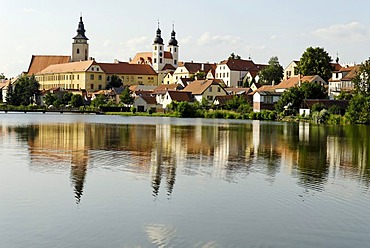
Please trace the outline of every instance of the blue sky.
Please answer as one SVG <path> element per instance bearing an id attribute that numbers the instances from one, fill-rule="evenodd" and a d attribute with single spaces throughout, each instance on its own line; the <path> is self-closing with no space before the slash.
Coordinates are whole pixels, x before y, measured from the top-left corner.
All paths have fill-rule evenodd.
<path id="1" fill-rule="evenodd" d="M 252 1 L 246 0 L 211 1 L 192 0 L 182 1 L 154 0 L 119 1 L 107 0 L 103 1 L 67 0 L 62 1 L 22 0 L 14 1 L 0 0 L 0 28 L 1 32 L 0 45 L 0 71 L 11 77 L 27 70 L 32 55 L 71 55 L 72 38 L 76 33 L 79 17 L 82 11 L 87 36 L 90 40 L 90 55 L 98 61 L 110 62 L 116 59 L 126 61 L 140 51 L 150 51 L 159 18 L 163 39 L 167 42 L 170 37 L 172 23 L 174 21 L 180 48 L 180 61 L 218 62 L 226 58 L 233 52 L 245 58 L 251 57 L 256 63 L 267 63 L 271 56 L 277 56 L 284 67 L 291 61 L 299 58 L 308 46 L 322 47 L 335 59 L 338 52 L 341 63 L 361 63 L 370 56 L 370 17 L 368 13 L 370 2 L 366 1 L 316 0 L 309 1 L 297 0 L 283 0 L 279 1 L 267 0 Z"/>

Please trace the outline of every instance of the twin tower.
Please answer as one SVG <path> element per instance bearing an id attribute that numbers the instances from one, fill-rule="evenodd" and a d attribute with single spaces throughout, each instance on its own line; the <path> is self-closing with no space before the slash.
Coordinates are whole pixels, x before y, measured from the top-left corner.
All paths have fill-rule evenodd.
<path id="1" fill-rule="evenodd" d="M 153 43 L 153 49 L 152 53 L 151 64 L 154 70 L 158 72 L 166 69 L 170 65 L 176 68 L 178 67 L 179 49 L 178 42 L 176 39 L 176 33 L 173 26 L 170 39 L 167 48 L 165 52 L 163 40 L 161 36 L 161 31 L 158 23 L 158 28 L 156 32 L 156 36 Z M 74 41 L 72 45 L 72 55 L 71 62 L 81 61 L 85 61 L 89 59 L 89 48 L 88 39 L 85 34 L 86 30 L 85 30 L 83 21 L 81 15 L 80 20 L 78 25 L 77 34 L 73 39 Z"/>

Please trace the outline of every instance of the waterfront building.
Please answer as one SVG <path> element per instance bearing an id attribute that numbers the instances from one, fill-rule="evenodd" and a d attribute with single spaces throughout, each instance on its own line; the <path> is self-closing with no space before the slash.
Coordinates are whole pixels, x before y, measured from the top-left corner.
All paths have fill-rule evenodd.
<path id="1" fill-rule="evenodd" d="M 221 80 L 213 79 L 208 79 L 204 80 L 197 80 L 191 83 L 186 87 L 185 86 L 184 91 L 186 91 L 191 92 L 194 97 L 198 102 L 202 102 L 203 98 L 207 100 L 210 104 L 211 103 L 213 102 L 216 96 L 223 96 L 227 95 L 227 92 L 223 86 Z"/>

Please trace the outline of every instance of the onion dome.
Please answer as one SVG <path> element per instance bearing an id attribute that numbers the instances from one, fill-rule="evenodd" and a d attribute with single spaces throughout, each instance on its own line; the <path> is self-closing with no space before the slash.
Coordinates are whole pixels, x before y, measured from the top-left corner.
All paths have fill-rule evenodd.
<path id="1" fill-rule="evenodd" d="M 85 31 L 86 31 L 84 27 L 84 24 L 82 20 L 82 15 L 80 18 L 79 26 L 78 24 L 77 35 L 72 39 L 81 39 L 88 40 L 88 39 L 85 35 Z"/>
<path id="2" fill-rule="evenodd" d="M 175 37 L 176 35 L 176 31 L 175 33 L 174 28 L 171 33 L 171 39 L 169 41 L 168 45 L 173 46 L 178 46 L 178 42 Z"/>
<path id="3" fill-rule="evenodd" d="M 159 27 L 158 28 L 156 34 L 156 36 L 154 40 L 154 44 L 159 44 L 163 45 L 163 39 L 161 37 L 161 31 Z"/>

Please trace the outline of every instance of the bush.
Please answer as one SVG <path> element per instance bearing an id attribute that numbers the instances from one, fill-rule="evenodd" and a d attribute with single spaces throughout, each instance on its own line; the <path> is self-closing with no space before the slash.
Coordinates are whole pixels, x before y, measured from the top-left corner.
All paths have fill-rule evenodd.
<path id="1" fill-rule="evenodd" d="M 133 105 L 130 109 L 130 110 L 134 115 L 136 113 L 136 109 Z"/>

